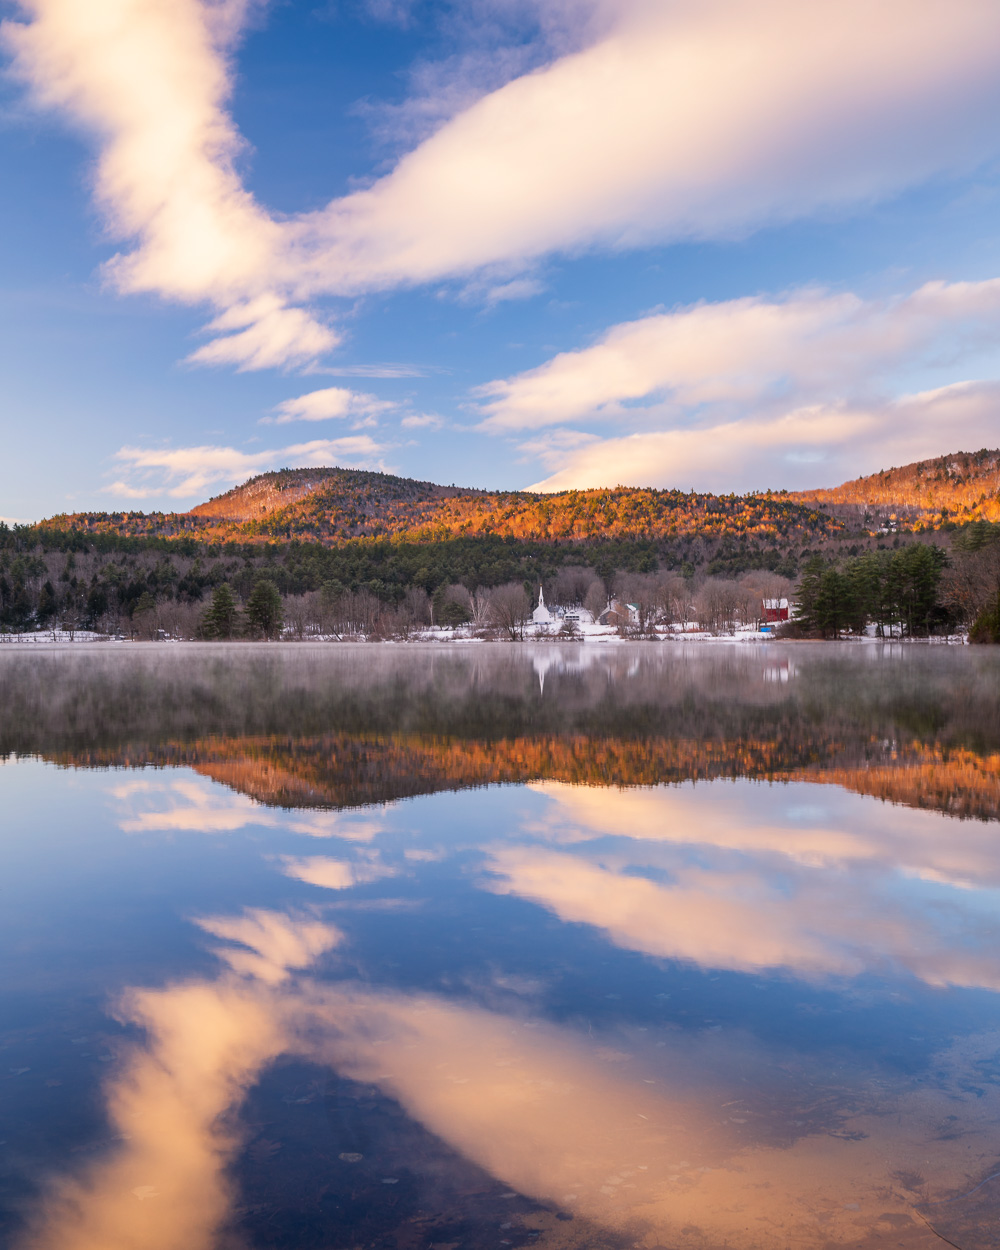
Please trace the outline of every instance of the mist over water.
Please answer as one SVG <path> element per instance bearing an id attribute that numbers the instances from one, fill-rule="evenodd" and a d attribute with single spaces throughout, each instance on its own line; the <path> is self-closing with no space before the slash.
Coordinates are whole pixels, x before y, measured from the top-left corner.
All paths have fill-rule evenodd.
<path id="1" fill-rule="evenodd" d="M 0 1241 L 19 1250 L 378 1247 L 775 1247 L 993 1245 L 1000 1189 L 1000 662 L 987 648 L 788 646 L 678 647 L 206 645 L 0 652 L 0 882 Z"/>

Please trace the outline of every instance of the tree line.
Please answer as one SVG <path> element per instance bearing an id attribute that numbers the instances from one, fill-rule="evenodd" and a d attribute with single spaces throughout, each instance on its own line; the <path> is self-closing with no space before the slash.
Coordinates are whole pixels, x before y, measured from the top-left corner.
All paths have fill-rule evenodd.
<path id="1" fill-rule="evenodd" d="M 871 550 L 833 564 L 815 556 L 806 565 L 796 591 L 797 615 L 788 631 L 832 638 L 847 633 L 861 634 L 871 625 L 878 636 L 922 637 L 968 628 L 972 642 L 1000 642 L 1000 524 L 977 520 L 955 535 L 950 554 L 937 544 L 913 542 L 892 550 Z"/>

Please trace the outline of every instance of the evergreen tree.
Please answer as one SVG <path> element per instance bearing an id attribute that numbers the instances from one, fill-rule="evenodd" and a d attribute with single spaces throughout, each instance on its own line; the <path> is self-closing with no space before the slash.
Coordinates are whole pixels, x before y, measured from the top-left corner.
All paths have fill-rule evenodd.
<path id="1" fill-rule="evenodd" d="M 237 631 L 239 612 L 235 597 L 228 583 L 222 583 L 214 590 L 212 601 L 201 620 L 201 632 L 204 637 L 219 640 L 231 639 Z"/>
<path id="2" fill-rule="evenodd" d="M 36 616 L 39 624 L 44 626 L 56 613 L 58 605 L 56 594 L 51 581 L 47 580 L 40 591 Z"/>
<path id="3" fill-rule="evenodd" d="M 260 578 L 256 583 L 246 605 L 246 618 L 248 629 L 254 636 L 263 636 L 266 640 L 279 636 L 283 625 L 283 613 L 281 596 L 273 581 L 267 578 Z"/>
<path id="4" fill-rule="evenodd" d="M 798 609 L 796 618 L 802 629 L 807 632 L 813 632 L 820 628 L 817 609 L 824 567 L 823 559 L 817 555 L 812 557 L 806 565 L 798 589 L 796 599 Z"/>
<path id="5" fill-rule="evenodd" d="M 813 614 L 815 624 L 825 637 L 836 637 L 856 620 L 856 607 L 851 579 L 840 571 L 832 569 L 824 572 L 820 577 L 814 601 Z"/>
<path id="6" fill-rule="evenodd" d="M 890 565 L 890 579 L 898 617 L 904 626 L 909 636 L 928 634 L 942 616 L 938 600 L 938 594 L 942 571 L 948 560 L 942 548 L 915 543 L 901 549 L 893 555 Z"/>

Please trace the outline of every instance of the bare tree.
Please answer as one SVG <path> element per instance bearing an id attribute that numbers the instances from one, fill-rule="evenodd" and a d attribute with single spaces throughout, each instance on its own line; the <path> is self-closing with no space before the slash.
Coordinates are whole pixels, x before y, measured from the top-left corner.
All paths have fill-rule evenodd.
<path id="1" fill-rule="evenodd" d="M 714 633 L 734 632 L 739 617 L 740 589 L 737 583 L 727 579 L 707 578 L 695 596 L 695 605 L 698 621 L 702 628 Z"/>
<path id="2" fill-rule="evenodd" d="M 596 622 L 598 618 L 605 610 L 608 605 L 608 593 L 602 580 L 596 578 L 591 580 L 584 594 L 583 605 Z"/>
<path id="3" fill-rule="evenodd" d="M 490 598 L 490 613 L 492 623 L 511 640 L 523 640 L 525 622 L 530 612 L 530 602 L 522 584 L 512 582 L 493 589 Z"/>
<path id="4" fill-rule="evenodd" d="M 994 541 L 972 551 L 954 551 L 951 566 L 944 571 L 942 582 L 944 601 L 962 624 L 969 625 L 986 608 L 996 602 L 997 596 L 1000 592 L 1000 541 Z"/>
<path id="5" fill-rule="evenodd" d="M 692 618 L 693 611 L 692 602 L 692 590 L 689 580 L 676 573 L 669 573 L 663 576 L 662 587 L 662 605 L 663 619 L 668 622 L 684 624 Z"/>
<path id="6" fill-rule="evenodd" d="M 312 629 L 315 623 L 316 614 L 316 606 L 313 601 L 313 596 L 309 594 L 285 596 L 283 602 L 283 613 L 285 625 L 300 642 Z"/>
<path id="7" fill-rule="evenodd" d="M 160 605 L 159 610 L 160 627 L 172 638 L 191 639 L 196 637 L 202 612 L 202 604 L 175 600 L 169 600 Z"/>
<path id="8" fill-rule="evenodd" d="M 585 605 L 586 596 L 594 578 L 593 571 L 587 566 L 569 564 L 561 567 L 555 577 L 545 587 L 546 601 L 554 605 L 571 606 Z"/>
<path id="9" fill-rule="evenodd" d="M 430 599 L 424 587 L 414 586 L 407 590 L 402 603 L 403 610 L 407 613 L 412 624 L 419 627 L 430 624 L 431 618 Z"/>

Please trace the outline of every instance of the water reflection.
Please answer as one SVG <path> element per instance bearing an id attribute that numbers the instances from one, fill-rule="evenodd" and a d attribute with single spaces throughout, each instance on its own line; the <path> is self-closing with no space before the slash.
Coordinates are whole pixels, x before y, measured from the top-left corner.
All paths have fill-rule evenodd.
<path id="1" fill-rule="evenodd" d="M 961 1184 L 969 1171 L 994 1156 L 1000 1091 L 968 1092 L 968 1077 L 982 1058 L 995 1055 L 1000 1036 L 975 1037 L 937 1057 L 934 1083 L 882 1080 L 859 1099 L 851 1070 L 767 1049 L 741 1031 L 694 1036 L 623 1029 L 600 1036 L 429 995 L 407 995 L 294 975 L 343 940 L 337 929 L 306 919 L 259 911 L 198 922 L 206 932 L 233 945 L 216 951 L 230 969 L 216 978 L 127 993 L 119 1007 L 121 1018 L 144 1029 L 145 1042 L 127 1046 L 107 1090 L 109 1117 L 122 1143 L 86 1173 L 56 1183 L 23 1246 L 47 1250 L 203 1247 L 218 1245 L 241 1200 L 227 1170 L 244 1142 L 234 1112 L 267 1065 L 290 1052 L 383 1091 L 437 1136 L 514 1190 L 612 1229 L 626 1228 L 645 1245 L 790 1245 L 855 1244 L 874 1228 L 919 1230 L 911 1213 L 915 1200 L 929 1196 L 927 1151 L 933 1150 L 934 1191 Z M 365 1163 L 358 1152 L 340 1152 L 340 1173 Z M 957 1109 L 963 1117 L 961 1138 L 943 1136 Z"/>
<path id="2" fill-rule="evenodd" d="M 555 809 L 535 833 L 575 847 L 572 853 L 531 844 L 497 846 L 489 852 L 489 866 L 498 878 L 495 888 L 544 904 L 563 920 L 594 925 L 627 948 L 662 957 L 691 960 L 703 966 L 747 971 L 784 967 L 802 975 L 831 974 L 846 976 L 883 969 L 904 970 L 930 984 L 1000 988 L 1000 916 L 997 911 L 998 859 L 994 827 L 976 822 L 957 823 L 934 814 L 873 806 L 848 795 L 831 796 L 822 807 L 810 807 L 810 788 L 800 785 L 767 789 L 741 783 L 704 790 L 655 790 L 623 793 L 549 784 L 540 788 Z M 597 850 L 587 845 L 604 834 L 614 838 Z"/>
<path id="3" fill-rule="evenodd" d="M 1000 664 L 989 654 L 800 647 L 693 652 L 636 645 L 605 654 L 555 648 L 238 650 L 0 659 L 0 693 L 14 714 L 0 725 L 0 752 L 50 761 L 3 769 L 5 795 L 36 774 L 11 863 L 29 860 L 37 837 L 70 815 L 94 899 L 55 891 L 56 861 L 47 851 L 10 892 L 11 969 L 42 1033 L 70 1029 L 70 949 L 98 915 L 117 943 L 91 971 L 124 1030 L 108 1055 L 94 1163 L 59 1155 L 14 1244 L 25 1250 L 228 1250 L 259 1245 L 390 1247 L 493 1246 L 735 1248 L 940 1244 L 934 1230 L 967 1250 L 985 1246 L 996 1205 L 1000 1110 L 1000 852 Z M 153 972 L 138 963 L 149 911 L 174 917 Z M 77 780 L 92 784 L 98 805 L 76 806 Z M 31 1090 L 15 1114 L 30 1122 Z"/>

